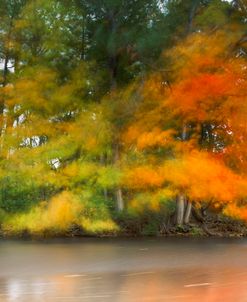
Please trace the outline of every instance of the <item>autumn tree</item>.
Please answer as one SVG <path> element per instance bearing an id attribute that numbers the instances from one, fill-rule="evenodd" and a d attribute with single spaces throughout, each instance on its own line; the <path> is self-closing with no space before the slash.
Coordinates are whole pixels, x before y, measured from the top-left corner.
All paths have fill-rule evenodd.
<path id="1" fill-rule="evenodd" d="M 177 212 L 177 223 L 181 224 L 187 220 L 185 208 L 185 196 L 197 204 L 206 201 L 210 201 L 217 207 L 221 205 L 226 207 L 233 203 L 238 206 L 238 201 L 246 196 L 246 178 L 244 172 L 229 163 L 238 159 L 237 150 L 244 149 L 243 142 L 237 142 L 234 138 L 243 137 L 245 132 L 244 122 L 239 122 L 245 114 L 245 94 L 246 88 L 245 59 L 233 55 L 231 47 L 241 34 L 233 32 L 227 35 L 222 31 L 209 35 L 203 33 L 190 36 L 182 45 L 178 45 L 166 54 L 171 60 L 170 82 L 166 81 L 161 73 L 154 74 L 147 79 L 142 92 L 143 100 L 133 122 L 127 131 L 125 137 L 127 142 L 133 144 L 141 154 L 145 151 L 145 157 L 150 159 L 145 166 L 136 167 L 137 178 L 132 166 L 128 180 L 129 185 L 135 187 L 137 181 L 140 188 L 170 188 L 174 195 L 180 197 L 179 204 L 180 208 Z M 227 154 L 232 150 L 231 156 L 227 159 Z M 242 153 L 241 160 L 244 166 L 244 157 Z M 233 125 L 239 125 L 235 129 Z"/>

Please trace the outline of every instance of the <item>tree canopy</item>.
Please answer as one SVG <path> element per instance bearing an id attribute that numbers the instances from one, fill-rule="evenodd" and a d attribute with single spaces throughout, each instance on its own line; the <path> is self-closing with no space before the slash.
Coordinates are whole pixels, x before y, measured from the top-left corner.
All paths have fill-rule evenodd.
<path id="1" fill-rule="evenodd" d="M 75 0 L 71 1 L 61 0 L 16 0 L 10 1 L 0 0 L 0 69 L 0 221 L 2 231 L 10 235 L 27 231 L 32 234 L 65 233 L 73 227 L 90 234 L 122 232 L 139 225 L 143 234 L 157 232 L 163 224 L 185 225 L 189 223 L 192 209 L 196 212 L 205 210 L 243 220 L 247 218 L 247 188 L 246 119 L 247 115 L 246 96 L 247 87 L 246 66 L 247 45 L 246 26 L 247 3 L 242 1 L 206 0 L 181 1 L 177 0 L 160 1 L 156 0 L 107 0 L 101 1 Z"/>

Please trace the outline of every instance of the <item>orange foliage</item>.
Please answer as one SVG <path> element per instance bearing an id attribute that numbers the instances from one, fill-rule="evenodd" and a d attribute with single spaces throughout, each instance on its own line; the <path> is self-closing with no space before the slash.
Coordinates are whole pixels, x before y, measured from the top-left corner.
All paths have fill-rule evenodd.
<path id="1" fill-rule="evenodd" d="M 247 195 L 247 181 L 226 167 L 224 163 L 220 160 L 215 158 L 204 152 L 199 152 L 195 151 L 190 154 L 185 155 L 180 158 L 165 161 L 162 165 L 156 166 L 141 166 L 134 168 L 132 168 L 126 172 L 124 182 L 129 187 L 133 189 L 139 189 L 146 190 L 152 188 L 159 188 L 165 185 L 171 186 L 175 192 L 184 192 L 194 201 L 200 201 L 213 200 L 219 203 L 227 203 Z"/>
<path id="2" fill-rule="evenodd" d="M 162 168 L 162 172 L 164 173 L 166 180 L 172 183 L 173 185 L 181 190 L 185 190 L 192 200 L 196 200 L 199 201 L 212 199 L 217 202 L 230 202 L 239 198 L 244 195 L 247 196 L 247 181 L 243 179 L 238 175 L 225 166 L 223 162 L 213 157 L 206 153 L 195 151 L 191 154 L 186 155 L 180 159 L 172 160 L 168 161 Z"/>
<path id="3" fill-rule="evenodd" d="M 164 181 L 164 177 L 159 172 L 159 170 L 156 170 L 155 167 L 141 166 L 133 168 L 133 167 L 125 171 L 123 179 L 124 184 L 133 189 L 148 189 L 151 187 L 160 187 L 163 185 Z"/>
<path id="4" fill-rule="evenodd" d="M 247 206 L 237 206 L 236 204 L 232 203 L 231 203 L 227 205 L 224 210 L 224 214 L 231 216 L 237 219 L 246 220 L 247 220 Z"/>
<path id="5" fill-rule="evenodd" d="M 123 137 L 126 142 L 129 143 L 135 143 L 138 149 L 144 149 L 149 147 L 160 146 L 165 146 L 172 142 L 172 135 L 174 131 L 171 130 L 171 129 L 164 131 L 158 128 L 154 128 L 150 131 L 142 132 L 141 131 L 137 126 L 132 126 L 128 129 L 127 133 L 125 133 Z"/>
<path id="6" fill-rule="evenodd" d="M 173 192 L 180 192 L 187 195 L 192 201 L 213 201 L 215 205 L 227 205 L 226 213 L 247 219 L 247 212 L 244 207 L 238 207 L 238 201 L 247 197 L 247 152 L 247 144 L 246 140 L 247 130 L 247 109 L 246 100 L 247 82 L 246 63 L 243 59 L 231 54 L 232 46 L 239 37 L 238 34 L 232 33 L 217 32 L 211 35 L 197 34 L 193 35 L 172 50 L 165 54 L 171 60 L 173 69 L 169 86 L 157 73 L 149 77 L 143 87 L 142 93 L 143 101 L 132 123 L 124 134 L 124 141 L 133 145 L 141 152 L 153 146 L 160 150 L 165 147 L 170 147 L 174 151 L 170 153 L 170 158 L 161 158 L 162 152 L 154 163 L 130 169 L 125 175 L 127 186 L 133 189 L 158 189 L 166 187 L 173 188 Z M 218 126 L 212 128 L 211 139 L 211 149 L 202 150 L 202 122 Z M 190 126 L 186 130 L 186 139 L 182 137 L 184 126 Z"/>
<path id="7" fill-rule="evenodd" d="M 188 79 L 188 78 L 174 85 L 173 91 L 169 98 L 169 106 L 173 106 L 175 114 L 181 114 L 187 118 L 185 119 L 196 119 L 199 121 L 207 120 L 206 119 L 212 117 L 212 110 L 221 104 L 223 98 L 228 96 L 234 94 L 235 82 L 236 80 L 234 76 L 230 74 L 215 74 L 203 73 Z"/>

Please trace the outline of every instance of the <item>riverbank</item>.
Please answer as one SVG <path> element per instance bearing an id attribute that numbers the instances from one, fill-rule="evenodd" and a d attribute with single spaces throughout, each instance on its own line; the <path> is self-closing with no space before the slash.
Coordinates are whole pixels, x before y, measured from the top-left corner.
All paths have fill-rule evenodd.
<path id="1" fill-rule="evenodd" d="M 121 238 L 125 237 L 129 238 L 142 237 L 205 237 L 234 238 L 247 237 L 247 225 L 244 221 L 235 220 L 231 218 L 223 216 L 220 217 L 216 216 L 209 216 L 201 223 L 194 221 L 186 225 L 181 225 L 177 226 L 173 225 L 168 225 L 159 221 L 150 222 L 150 221 L 137 221 L 130 223 L 127 218 L 125 222 L 123 219 L 116 221 L 118 228 L 113 230 L 88 231 L 84 229 L 79 225 L 73 224 L 67 229 L 60 230 L 56 228 L 44 229 L 38 232 L 33 232 L 27 229 L 16 231 L 9 229 L 0 229 L 0 238 L 53 238 L 62 237 L 66 238 L 73 237 L 117 237 Z"/>

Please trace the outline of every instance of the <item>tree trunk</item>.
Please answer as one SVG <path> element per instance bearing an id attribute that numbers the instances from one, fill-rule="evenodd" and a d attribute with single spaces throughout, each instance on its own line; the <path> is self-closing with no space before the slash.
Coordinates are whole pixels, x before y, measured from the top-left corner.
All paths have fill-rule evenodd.
<path id="1" fill-rule="evenodd" d="M 8 116 L 8 109 L 7 107 L 4 99 L 2 99 L 1 102 L 0 113 L 2 117 L 2 120 L 0 134 L 0 150 L 3 151 L 4 139 L 7 128 Z M 8 67 L 9 59 L 8 52 L 7 52 L 4 63 L 2 88 L 3 86 L 4 88 L 7 84 Z"/>
<path id="2" fill-rule="evenodd" d="M 116 190 L 116 207 L 117 211 L 121 212 L 122 210 L 123 212 L 124 207 L 124 203 L 122 190 L 119 186 Z M 119 146 L 118 142 L 115 146 L 115 150 L 114 161 L 116 165 L 119 165 L 119 157 L 120 159 L 119 150 Z"/>
<path id="3" fill-rule="evenodd" d="M 182 225 L 184 222 L 185 214 L 187 215 L 185 216 L 189 217 L 187 212 L 186 205 L 186 198 L 184 194 L 182 193 L 177 196 L 176 207 L 176 214 L 175 223 L 178 225 Z M 187 126 L 185 123 L 182 128 L 181 136 L 181 140 L 184 141 L 186 141 L 188 137 L 188 133 Z M 186 214 L 185 212 L 186 209 Z M 187 219 L 188 222 L 188 218 Z"/>
<path id="4" fill-rule="evenodd" d="M 198 2 L 197 0 L 193 2 L 190 10 L 189 13 L 188 23 L 187 34 L 190 34 L 192 31 L 193 27 L 193 23 L 194 19 L 197 9 L 197 8 L 199 4 L 199 0 Z"/>
<path id="5" fill-rule="evenodd" d="M 112 44 L 110 49 L 108 49 L 108 61 L 110 74 L 111 80 L 111 89 L 112 91 L 116 89 L 117 87 L 117 75 L 118 63 L 117 56 L 116 43 L 115 39 L 116 39 L 117 26 L 115 18 L 115 12 L 113 11 L 111 11 L 108 17 L 108 21 L 109 21 L 111 36 L 112 34 L 113 38 Z"/>
<path id="6" fill-rule="evenodd" d="M 115 91 L 117 88 L 117 82 L 118 62 L 117 53 L 115 40 L 114 40 L 113 41 L 112 45 L 110 49 L 108 49 L 108 66 L 110 74 L 110 92 Z M 108 20 L 110 28 L 109 29 L 114 39 L 116 40 L 117 25 L 115 17 L 115 12 L 114 10 L 110 12 L 108 16 Z M 121 212 L 124 208 L 124 204 L 122 188 L 121 187 L 117 187 L 115 192 L 116 200 L 116 207 L 117 211 Z M 117 167 L 119 164 L 120 155 L 119 148 L 119 143 L 117 139 L 116 138 L 114 145 L 114 162 Z M 118 131 L 119 130 L 116 126 L 116 130 Z"/>
<path id="7" fill-rule="evenodd" d="M 177 200 L 176 205 L 177 206 L 176 213 L 176 224 L 178 225 L 182 225 L 184 221 L 184 217 L 185 203 L 185 199 L 184 195 L 181 194 L 177 196 Z"/>
<path id="8" fill-rule="evenodd" d="M 86 45 L 86 15 L 83 15 L 82 25 L 82 29 L 81 44 L 81 50 L 80 59 L 83 61 L 85 61 L 86 57 L 86 51 L 85 53 Z"/>
<path id="9" fill-rule="evenodd" d="M 193 217 L 194 217 L 196 221 L 200 223 L 202 228 L 207 235 L 211 236 L 215 236 L 216 234 L 210 231 L 205 224 L 205 221 L 201 214 L 199 213 L 195 207 L 192 207 L 192 211 Z"/>
<path id="10" fill-rule="evenodd" d="M 190 203 L 187 199 L 187 204 L 184 217 L 184 224 L 188 224 L 190 221 L 190 219 L 192 207 L 191 201 Z"/>
<path id="11" fill-rule="evenodd" d="M 100 163 L 103 167 L 104 165 L 105 167 L 107 160 L 106 156 L 102 153 L 100 157 Z M 108 199 L 108 192 L 107 188 L 103 188 L 104 199 L 107 201 Z"/>
<path id="12" fill-rule="evenodd" d="M 120 212 L 124 210 L 124 202 L 122 194 L 122 190 L 121 188 L 117 188 L 116 193 L 116 197 L 117 205 L 116 203 L 117 207 L 117 211 Z"/>

